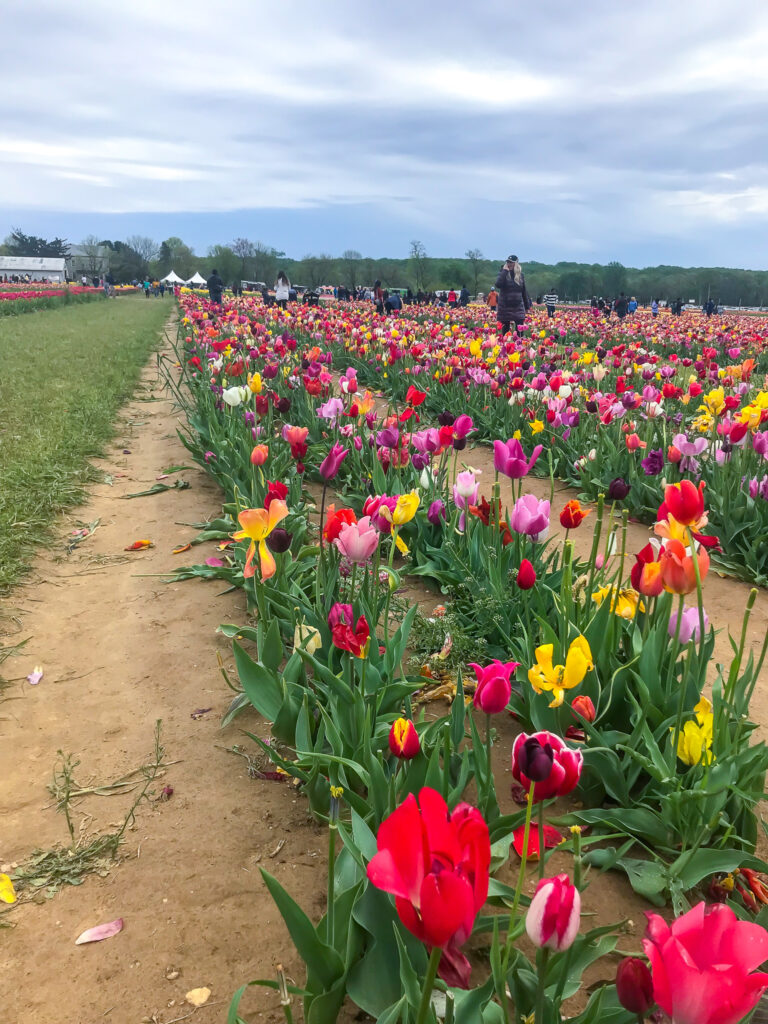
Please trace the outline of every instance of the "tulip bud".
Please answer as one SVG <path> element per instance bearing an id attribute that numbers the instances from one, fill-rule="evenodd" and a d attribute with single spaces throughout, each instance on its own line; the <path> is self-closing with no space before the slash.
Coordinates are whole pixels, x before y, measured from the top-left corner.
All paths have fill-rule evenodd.
<path id="1" fill-rule="evenodd" d="M 528 936 L 537 947 L 550 949 L 556 952 L 561 952 L 569 948 L 573 943 L 579 930 L 581 903 L 579 892 L 567 875 L 563 873 L 553 878 L 543 879 L 539 882 L 526 916 L 525 925 Z"/>
<path id="2" fill-rule="evenodd" d="M 392 754 L 401 759 L 406 760 L 413 759 L 420 751 L 420 742 L 417 731 L 412 721 L 404 718 L 399 718 L 392 724 L 389 734 L 389 747 Z"/>
<path id="3" fill-rule="evenodd" d="M 533 782 L 541 782 L 546 780 L 551 774 L 554 757 L 551 745 L 547 743 L 543 745 L 535 735 L 528 738 L 518 751 L 517 758 L 517 766 L 520 772 Z"/>
<path id="4" fill-rule="evenodd" d="M 596 711 L 592 701 L 587 695 L 578 695 L 572 700 L 571 705 L 574 712 L 590 723 L 594 722 L 596 715 Z"/>
<path id="5" fill-rule="evenodd" d="M 281 554 L 287 551 L 290 547 L 293 538 L 291 534 L 281 527 L 276 527 L 266 539 L 267 546 L 273 552 L 277 554 Z"/>
<path id="6" fill-rule="evenodd" d="M 531 562 L 527 559 L 523 559 L 520 564 L 518 571 L 516 582 L 519 589 L 524 590 L 530 590 L 535 584 L 537 579 L 535 570 Z"/>
<path id="7" fill-rule="evenodd" d="M 617 969 L 616 980 L 617 997 L 623 1008 L 640 1016 L 645 1015 L 654 1003 L 652 975 L 645 961 L 637 957 L 627 957 L 621 961 Z"/>
<path id="8" fill-rule="evenodd" d="M 250 458 L 251 463 L 255 466 L 262 466 L 268 458 L 269 452 L 267 445 L 263 444 L 258 444 L 252 450 Z"/>

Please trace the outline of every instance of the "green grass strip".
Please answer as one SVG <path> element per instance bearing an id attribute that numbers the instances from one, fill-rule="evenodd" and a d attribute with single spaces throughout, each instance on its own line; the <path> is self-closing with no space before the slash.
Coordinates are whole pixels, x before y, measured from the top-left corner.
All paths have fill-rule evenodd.
<path id="1" fill-rule="evenodd" d="M 27 570 L 37 547 L 50 538 L 57 513 L 83 500 L 85 484 L 95 476 L 89 459 L 102 453 L 106 442 L 113 437 L 116 413 L 134 391 L 143 367 L 160 342 L 160 333 L 172 307 L 172 299 L 149 299 L 139 295 L 82 304 L 77 303 L 23 317 L 0 319 L 0 592 L 19 580 Z"/>

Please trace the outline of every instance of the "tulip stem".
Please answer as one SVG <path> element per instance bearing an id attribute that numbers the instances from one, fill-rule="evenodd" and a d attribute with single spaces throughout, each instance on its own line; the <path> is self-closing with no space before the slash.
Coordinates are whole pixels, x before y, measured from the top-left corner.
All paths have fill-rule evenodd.
<path id="1" fill-rule="evenodd" d="M 538 1024 L 543 1024 L 544 1020 L 545 991 L 546 983 L 546 972 L 550 951 L 546 946 L 542 950 L 540 963 L 538 973 L 538 985 L 536 1001 L 535 1020 Z"/>
<path id="2" fill-rule="evenodd" d="M 539 849 L 539 863 L 538 868 L 539 880 L 543 879 L 545 866 L 545 833 L 544 810 L 544 803 L 542 799 L 538 806 L 538 827 Z"/>
<path id="3" fill-rule="evenodd" d="M 486 777 L 485 794 L 486 812 L 491 785 L 492 775 L 492 744 L 491 721 L 491 714 L 486 714 L 486 732 L 485 736 L 486 758 Z"/>
<path id="4" fill-rule="evenodd" d="M 691 548 L 691 556 L 695 574 L 699 621 L 700 628 L 699 647 L 700 656 L 703 655 L 705 640 L 705 628 L 701 571 L 695 545 L 695 539 L 692 531 L 689 526 L 687 530 L 689 543 Z"/>
<path id="5" fill-rule="evenodd" d="M 416 1024 L 425 1024 L 430 1006 L 432 992 L 441 956 L 442 951 L 440 947 L 433 947 L 429 960 L 420 1003 L 416 1020 Z"/>
<path id="6" fill-rule="evenodd" d="M 671 757 L 671 767 L 674 774 L 676 774 L 676 762 L 678 745 L 682 724 L 682 720 L 686 689 L 687 672 L 684 672 L 679 687 L 678 702 L 676 720 L 673 738 Z M 673 658 L 672 671 L 674 679 L 674 664 L 676 660 L 679 647 L 679 639 L 682 619 L 684 596 L 680 594 L 675 632 L 673 643 Z M 691 655 L 690 649 L 687 654 L 688 659 Z"/>

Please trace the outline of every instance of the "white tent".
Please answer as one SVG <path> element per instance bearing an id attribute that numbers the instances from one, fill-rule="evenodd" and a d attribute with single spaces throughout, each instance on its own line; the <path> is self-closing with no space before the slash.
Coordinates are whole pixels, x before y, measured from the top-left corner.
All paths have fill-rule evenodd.
<path id="1" fill-rule="evenodd" d="M 174 273 L 172 269 L 171 272 L 165 277 L 162 280 L 163 283 L 174 284 L 184 284 L 184 280 Z"/>
<path id="2" fill-rule="evenodd" d="M 196 272 L 193 277 L 192 277 L 186 281 L 186 285 L 202 286 L 206 286 L 206 279 L 201 276 L 199 272 Z"/>

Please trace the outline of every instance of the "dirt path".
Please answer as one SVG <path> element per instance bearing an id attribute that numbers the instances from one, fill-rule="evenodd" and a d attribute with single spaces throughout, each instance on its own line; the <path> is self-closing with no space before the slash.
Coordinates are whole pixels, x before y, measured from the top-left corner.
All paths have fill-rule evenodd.
<path id="1" fill-rule="evenodd" d="M 5 677 L 24 676 L 40 663 L 46 674 L 35 688 L 22 679 L 6 690 L 0 705 L 0 865 L 23 861 L 34 848 L 47 848 L 68 838 L 64 817 L 56 813 L 47 790 L 59 750 L 79 756 L 78 782 L 108 782 L 148 761 L 156 719 L 162 719 L 167 761 L 176 761 L 156 789 L 172 785 L 172 799 L 139 808 L 135 828 L 128 831 L 121 864 L 103 878 L 92 876 L 80 887 L 63 889 L 53 899 L 21 905 L 7 918 L 15 927 L 0 931 L 0 975 L 4 980 L 0 1019 L 8 1024 L 93 1024 L 97 1021 L 137 1024 L 146 1018 L 165 1023 L 191 1010 L 183 997 L 192 987 L 211 987 L 210 1004 L 194 1013 L 200 1022 L 223 1020 L 232 991 L 249 978 L 272 975 L 274 962 L 295 963 L 292 948 L 257 871 L 264 865 L 300 896 L 313 914 L 323 901 L 324 841 L 289 785 L 249 778 L 245 761 L 222 749 L 242 739 L 240 729 L 262 730 L 256 715 L 242 717 L 223 734 L 218 724 L 231 696 L 216 668 L 216 650 L 229 662 L 230 643 L 214 631 L 221 622 L 245 619 L 241 594 L 220 595 L 223 586 L 215 581 L 167 584 L 139 573 L 161 573 L 216 553 L 212 544 L 175 557 L 171 550 L 198 532 L 177 522 L 197 522 L 221 512 L 220 494 L 200 470 L 183 471 L 190 489 L 123 501 L 119 496 L 150 487 L 165 466 L 186 462 L 176 431 L 178 414 L 162 395 L 154 365 L 143 376 L 145 392 L 125 409 L 114 451 L 100 463 L 115 484 L 95 486 L 89 504 L 75 511 L 61 532 L 101 519 L 98 530 L 68 558 L 63 541 L 36 561 L 33 582 L 17 589 L 6 602 L 0 627 L 21 626 L 16 638 L 31 636 L 23 655 L 5 662 Z M 89 832 L 107 831 L 130 807 L 130 796 L 88 797 L 76 807 L 76 825 L 83 819 Z M 86 927 L 123 917 L 124 933 L 101 943 L 75 947 L 74 940 Z M 283 1020 L 273 994 L 256 994 L 247 1004 L 263 1011 L 255 1020 Z M 125 555 L 123 548 L 143 537 L 154 541 L 154 549 Z M 181 971 L 175 981 L 165 978 L 170 967 Z M 190 714 L 204 708 L 212 709 L 196 720 Z"/>
<path id="2" fill-rule="evenodd" d="M 15 927 L 0 931 L 0 975 L 5 980 L 1 1018 L 11 1024 L 95 1024 L 99 1022 L 168 1024 L 191 1012 L 183 997 L 192 987 L 210 987 L 210 1002 L 193 1014 L 201 1024 L 222 1020 L 233 989 L 253 977 L 270 977 L 277 961 L 302 980 L 294 950 L 261 881 L 258 867 L 267 866 L 315 917 L 324 903 L 325 835 L 307 816 L 305 803 L 288 785 L 249 778 L 246 762 L 223 749 L 241 740 L 241 729 L 267 733 L 255 714 L 245 715 L 222 734 L 218 723 L 231 698 L 217 670 L 216 651 L 230 664 L 229 643 L 214 631 L 222 621 L 243 622 L 245 605 L 239 592 L 225 595 L 216 581 L 167 584 L 152 576 L 215 553 L 213 544 L 175 557 L 171 550 L 198 532 L 186 525 L 220 513 L 221 496 L 200 470 L 184 470 L 190 489 L 125 501 L 120 496 L 151 486 L 164 467 L 187 461 L 175 432 L 180 416 L 163 394 L 154 364 L 145 372 L 140 397 L 124 410 L 117 443 L 101 464 L 114 483 L 94 486 L 91 500 L 62 524 L 62 541 L 36 561 L 34 578 L 6 601 L 0 627 L 31 638 L 22 655 L 5 663 L 4 675 L 24 677 L 38 663 L 46 672 L 38 687 L 19 679 L 0 699 L 0 865 L 23 861 L 34 848 L 48 848 L 68 836 L 46 790 L 60 750 L 78 755 L 77 779 L 84 785 L 112 780 L 149 760 L 155 720 L 162 719 L 167 761 L 175 761 L 157 787 L 173 786 L 173 797 L 140 808 L 117 865 L 105 877 L 90 876 L 80 888 L 64 888 L 52 898 L 21 905 L 6 919 Z M 601 878 L 589 891 L 586 906 L 597 915 L 594 923 L 630 916 L 639 921 L 641 907 L 622 878 Z M 709 576 L 706 607 L 716 626 L 739 622 L 748 586 Z M 108 831 L 130 806 L 130 795 L 85 798 L 75 810 L 88 832 Z M 273 993 L 254 990 L 243 1004 L 253 1022 L 284 1020 Z M 86 927 L 123 917 L 124 932 L 102 943 L 76 947 L 73 941 Z M 99 529 L 68 557 L 63 538 L 75 525 L 100 520 Z M 755 645 L 768 608 L 764 592 L 754 616 L 750 642 Z M 493 480 L 490 455 L 473 452 L 466 460 L 487 470 L 483 481 Z M 155 542 L 151 550 L 126 554 L 123 548 L 143 537 Z M 755 716 L 768 723 L 765 689 L 756 695 Z M 633 526 L 630 551 L 643 544 L 648 531 Z M 590 542 L 584 526 L 574 537 L 580 550 Z M 546 486 L 533 481 L 530 487 L 543 495 Z"/>

